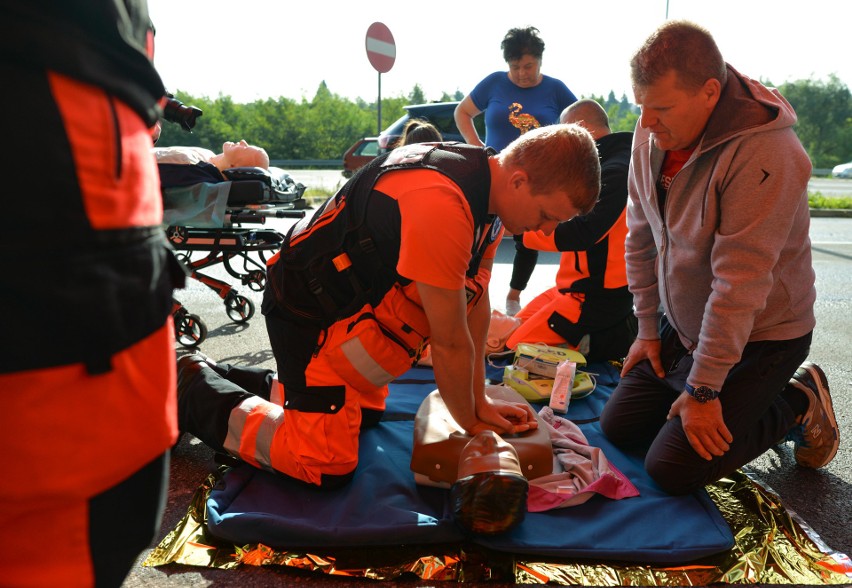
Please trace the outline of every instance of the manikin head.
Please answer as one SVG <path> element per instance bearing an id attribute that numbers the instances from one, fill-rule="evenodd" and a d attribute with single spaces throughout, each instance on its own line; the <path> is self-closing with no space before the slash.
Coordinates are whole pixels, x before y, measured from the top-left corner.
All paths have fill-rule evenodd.
<path id="1" fill-rule="evenodd" d="M 237 167 L 259 167 L 265 169 L 269 169 L 269 157 L 264 149 L 253 145 L 248 144 L 245 140 L 241 140 L 235 143 L 230 141 L 223 143 L 222 149 L 222 153 L 213 157 L 210 162 L 221 170 Z"/>
<path id="2" fill-rule="evenodd" d="M 522 473 L 518 455 L 514 447 L 492 431 L 486 430 L 480 432 L 471 439 L 461 452 L 458 469 L 458 480 L 451 486 L 451 501 L 455 519 L 465 530 L 481 534 L 494 534 L 504 532 L 517 525 L 524 519 L 529 483 Z"/>

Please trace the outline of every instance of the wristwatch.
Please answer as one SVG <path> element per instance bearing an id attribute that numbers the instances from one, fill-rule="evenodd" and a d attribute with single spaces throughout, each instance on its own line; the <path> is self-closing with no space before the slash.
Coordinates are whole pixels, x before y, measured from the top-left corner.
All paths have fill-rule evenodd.
<path id="1" fill-rule="evenodd" d="M 705 403 L 715 399 L 719 396 L 719 392 L 707 386 L 695 387 L 686 382 L 685 387 L 685 391 L 697 401 L 700 403 Z"/>

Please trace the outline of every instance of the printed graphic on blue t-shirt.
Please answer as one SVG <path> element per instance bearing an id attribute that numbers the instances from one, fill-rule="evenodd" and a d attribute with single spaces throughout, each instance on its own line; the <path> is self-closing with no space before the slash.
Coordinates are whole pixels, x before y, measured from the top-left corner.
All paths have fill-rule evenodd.
<path id="1" fill-rule="evenodd" d="M 523 133 L 534 128 L 557 123 L 562 110 L 577 100 L 575 96 L 562 81 L 544 75 L 539 85 L 529 88 L 522 88 L 513 83 L 509 78 L 506 71 L 492 73 L 481 81 L 469 95 L 477 108 L 484 111 L 486 132 L 485 144 L 499 151 Z"/>

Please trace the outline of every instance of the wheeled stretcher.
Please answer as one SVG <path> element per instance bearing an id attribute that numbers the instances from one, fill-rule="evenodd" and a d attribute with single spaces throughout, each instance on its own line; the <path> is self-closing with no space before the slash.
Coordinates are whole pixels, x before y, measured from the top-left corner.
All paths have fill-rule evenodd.
<path id="1" fill-rule="evenodd" d="M 227 273 L 254 291 L 263 291 L 266 283 L 266 262 L 279 248 L 284 236 L 276 230 L 262 227 L 268 218 L 302 218 L 307 204 L 302 198 L 306 186 L 294 181 L 288 173 L 278 168 L 232 168 L 224 172 L 225 180 L 220 181 L 207 175 L 193 176 L 191 166 L 179 164 L 159 164 L 164 207 L 164 222 L 168 238 L 192 277 L 215 291 L 223 301 L 226 313 L 231 320 L 239 323 L 247 321 L 255 314 L 254 303 L 227 282 L 200 271 L 221 264 Z M 179 300 L 173 298 L 173 315 L 177 342 L 186 347 L 194 347 L 203 342 L 207 335 L 207 326 L 200 317 L 188 311 Z"/>

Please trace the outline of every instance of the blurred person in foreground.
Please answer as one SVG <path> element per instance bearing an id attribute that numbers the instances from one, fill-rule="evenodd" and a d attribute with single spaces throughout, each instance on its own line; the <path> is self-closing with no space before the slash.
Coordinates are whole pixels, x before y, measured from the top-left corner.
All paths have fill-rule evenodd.
<path id="1" fill-rule="evenodd" d="M 7 279 L 0 295 L 4 309 L 27 307 L 4 317 L 0 385 L 3 395 L 0 431 L 5 456 L 3 482 L 0 486 L 0 583 L 4 586 L 120 586 L 141 551 L 156 538 L 165 502 L 168 477 L 168 449 L 177 437 L 171 293 L 183 276 L 162 231 L 162 206 L 151 135 L 165 89 L 151 61 L 153 42 L 146 4 L 142 1 L 49 1 L 3 2 L 0 74 L 15 90 L 0 93 L 7 131 L 16 139 L 4 152 L 3 162 L 26 182 L 26 206 L 16 207 L 15 218 L 0 234 L 0 271 Z"/>
<path id="2" fill-rule="evenodd" d="M 645 467 L 654 480 L 670 494 L 686 494 L 726 476 L 786 438 L 794 441 L 797 464 L 815 469 L 827 465 L 837 452 L 839 435 L 826 376 L 818 366 L 807 361 L 814 326 L 815 274 L 812 268 L 807 190 L 812 165 L 793 129 L 797 117 L 789 103 L 777 92 L 745 76 L 726 63 L 710 33 L 694 23 L 671 20 L 655 30 L 630 61 L 633 89 L 642 113 L 635 133 L 630 171 L 626 258 L 629 287 L 634 295 L 639 334 L 623 365 L 622 378 L 601 415 L 601 429 L 618 447 L 646 447 Z"/>
<path id="3" fill-rule="evenodd" d="M 529 404 L 490 399 L 485 393 L 485 342 L 490 316 L 488 283 L 503 224 L 515 234 L 530 230 L 553 231 L 560 222 L 591 210 L 600 189 L 598 154 L 591 136 L 578 125 L 554 125 L 525 133 L 501 152 L 459 143 L 403 145 L 364 166 L 312 216 L 294 225 L 269 267 L 263 307 L 278 372 L 218 364 L 197 353 L 179 360 L 178 402 L 180 427 L 213 448 L 260 468 L 275 471 L 322 488 L 337 488 L 349 482 L 358 464 L 359 429 L 379 422 L 384 411 L 389 382 L 412 367 L 430 345 L 437 387 L 454 420 L 471 436 L 486 429 L 502 434 L 520 433 L 538 426 Z"/>
<path id="4" fill-rule="evenodd" d="M 486 145 L 500 151 L 515 138 L 531 129 L 557 123 L 563 109 L 578 99 L 563 81 L 543 74 L 541 70 L 545 44 L 534 26 L 521 27 L 508 30 L 501 42 L 503 56 L 509 70 L 493 72 L 480 81 L 455 109 L 454 116 L 457 127 L 467 143 L 482 146 Z M 524 247 L 520 235 L 515 235 L 516 251 L 506 308 L 507 314 L 514 315 L 520 308 L 520 292 L 525 289 L 537 263 L 538 252 Z M 484 112 L 486 135 L 484 141 L 479 137 L 473 122 L 474 118 Z"/>

